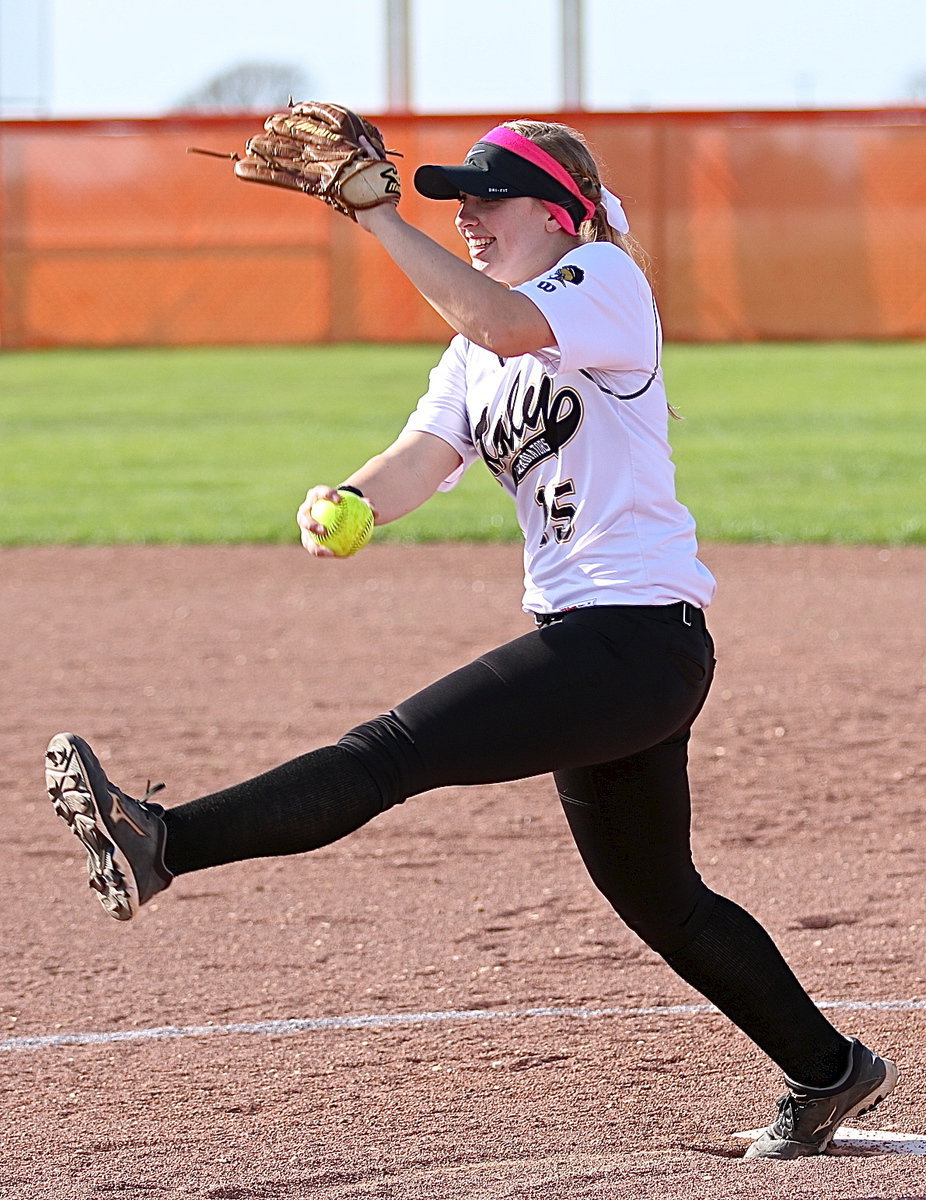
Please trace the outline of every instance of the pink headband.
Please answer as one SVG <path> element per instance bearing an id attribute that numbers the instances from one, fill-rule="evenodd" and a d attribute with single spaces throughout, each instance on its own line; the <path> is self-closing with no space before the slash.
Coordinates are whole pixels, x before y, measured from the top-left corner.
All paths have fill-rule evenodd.
<path id="1" fill-rule="evenodd" d="M 558 161 L 539 145 L 508 127 L 498 125 L 482 137 L 480 141 L 495 144 L 525 159 L 552 177 L 579 200 L 586 214 L 586 219 L 593 219 L 597 207 L 582 194 L 573 178 Z M 568 233 L 576 235 L 578 231 L 572 218 L 563 207 L 552 202 L 543 200 L 545 206 Z"/>

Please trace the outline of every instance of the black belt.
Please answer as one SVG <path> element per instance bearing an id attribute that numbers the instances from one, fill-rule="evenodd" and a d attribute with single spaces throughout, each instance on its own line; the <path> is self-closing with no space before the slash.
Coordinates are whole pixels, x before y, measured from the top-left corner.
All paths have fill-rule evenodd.
<path id="1" fill-rule="evenodd" d="M 630 613 L 644 613 L 663 616 L 668 620 L 677 620 L 686 626 L 692 626 L 696 621 L 703 622 L 703 610 L 687 602 L 682 601 L 669 605 L 600 605 L 583 606 L 552 613 L 533 613 L 534 619 L 538 629 L 559 621 L 571 613 L 587 611 L 599 612 L 606 609 Z"/>

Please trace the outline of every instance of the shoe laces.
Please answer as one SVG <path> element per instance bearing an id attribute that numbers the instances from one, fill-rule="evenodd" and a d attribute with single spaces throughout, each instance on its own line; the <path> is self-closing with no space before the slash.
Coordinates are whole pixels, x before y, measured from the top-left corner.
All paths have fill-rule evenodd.
<path id="1" fill-rule="evenodd" d="M 165 814 L 165 808 L 157 802 L 152 802 L 150 798 L 165 789 L 166 785 L 163 781 L 152 784 L 149 778 L 146 785 L 146 790 L 143 797 L 138 802 L 154 816 L 161 817 Z"/>
<path id="2" fill-rule="evenodd" d="M 829 1128 L 837 1112 L 838 1101 L 834 1095 L 818 1095 L 789 1091 L 778 1100 L 778 1115 L 774 1123 L 774 1129 L 788 1140 L 801 1137 L 805 1140 L 811 1140 L 819 1133 Z M 815 1123 L 815 1128 L 802 1131 L 800 1127 L 804 1118 Z M 822 1108 L 831 1102 L 833 1106 L 825 1116 Z M 821 1107 L 814 1111 L 814 1105 Z"/>
<path id="3" fill-rule="evenodd" d="M 800 1102 L 794 1094 L 787 1092 L 777 1100 L 778 1115 L 774 1124 L 776 1129 L 789 1135 L 793 1133 L 798 1119 Z"/>

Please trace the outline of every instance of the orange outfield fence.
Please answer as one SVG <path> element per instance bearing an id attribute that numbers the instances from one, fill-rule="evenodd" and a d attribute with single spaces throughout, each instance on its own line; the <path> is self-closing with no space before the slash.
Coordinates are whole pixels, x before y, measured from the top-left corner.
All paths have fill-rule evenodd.
<path id="1" fill-rule="evenodd" d="M 0 122 L 0 348 L 444 340 L 449 331 L 398 272 L 375 241 L 351 222 L 301 195 L 240 183 L 230 163 L 185 153 L 189 145 L 239 152 L 262 118 L 196 116 L 144 120 Z M 838 112 L 578 113 L 553 115 L 583 130 L 605 170 L 605 180 L 624 200 L 634 233 L 653 258 L 656 288 L 669 338 L 688 341 L 917 338 L 926 335 L 926 107 Z M 459 251 L 451 204 L 423 200 L 412 191 L 412 170 L 422 162 L 459 162 L 471 144 L 503 116 L 480 115 L 376 117 L 389 146 L 402 151 L 403 213 L 444 244 Z"/>

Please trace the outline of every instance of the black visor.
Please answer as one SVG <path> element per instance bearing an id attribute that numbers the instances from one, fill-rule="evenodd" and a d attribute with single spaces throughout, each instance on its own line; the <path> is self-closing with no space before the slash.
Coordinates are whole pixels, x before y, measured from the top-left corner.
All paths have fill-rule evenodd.
<path id="1" fill-rule="evenodd" d="M 424 196 L 434 199 L 457 200 L 464 194 L 487 198 L 532 197 L 559 205 L 569 213 L 577 228 L 587 216 L 582 204 L 569 190 L 541 168 L 517 154 L 491 142 L 476 142 L 462 165 L 422 165 L 414 175 L 414 187 Z"/>

